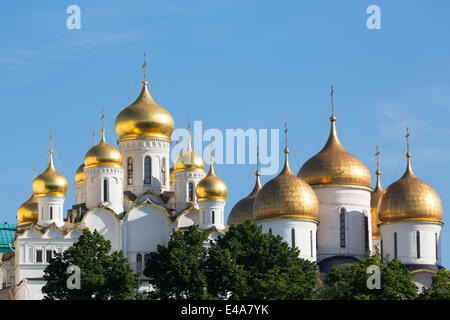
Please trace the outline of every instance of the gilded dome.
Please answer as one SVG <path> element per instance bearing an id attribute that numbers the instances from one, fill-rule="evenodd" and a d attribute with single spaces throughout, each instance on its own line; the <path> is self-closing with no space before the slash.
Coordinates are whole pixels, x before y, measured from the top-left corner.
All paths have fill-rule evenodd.
<path id="1" fill-rule="evenodd" d="M 212 161 L 211 162 L 210 169 L 206 177 L 200 180 L 196 187 L 196 195 L 198 201 L 202 201 L 212 199 L 219 199 L 226 200 L 227 194 L 227 187 L 224 181 L 217 177 L 215 174 Z"/>
<path id="2" fill-rule="evenodd" d="M 186 150 L 183 154 L 179 156 L 175 162 L 174 167 L 175 172 L 187 170 L 194 170 L 198 169 L 204 171 L 204 162 L 202 157 L 196 154 L 192 151 L 190 139 L 188 139 L 188 145 Z"/>
<path id="3" fill-rule="evenodd" d="M 255 220 L 289 218 L 314 221 L 318 223 L 319 205 L 317 197 L 310 185 L 300 178 L 296 177 L 292 172 L 289 166 L 288 159 L 288 148 L 285 151 L 285 162 L 284 167 L 280 174 L 266 183 L 258 193 L 254 202 L 253 215 Z"/>
<path id="4" fill-rule="evenodd" d="M 20 206 L 17 212 L 17 216 L 18 224 L 21 225 L 29 223 L 34 223 L 38 221 L 38 204 L 34 192 L 29 199 Z"/>
<path id="5" fill-rule="evenodd" d="M 409 151 L 407 154 L 407 167 L 405 172 L 401 178 L 389 186 L 383 193 L 378 206 L 378 218 L 381 223 L 387 223 L 399 221 L 418 221 L 441 222 L 443 215 L 443 209 L 441 201 L 435 190 L 428 184 L 422 181 L 416 177 L 411 168 Z"/>
<path id="6" fill-rule="evenodd" d="M 102 137 L 101 142 L 97 145 L 93 146 L 87 153 L 84 160 L 84 168 L 88 168 L 100 166 L 104 166 L 121 167 L 122 165 L 122 157 L 120 152 L 114 147 L 106 143 L 105 138 L 104 129 L 102 129 Z"/>
<path id="7" fill-rule="evenodd" d="M 33 182 L 33 191 L 36 197 L 51 196 L 60 196 L 65 197 L 67 191 L 68 185 L 66 178 L 55 170 L 52 157 L 52 150 L 49 153 L 49 160 L 48 165 L 45 171 L 36 178 Z"/>
<path id="8" fill-rule="evenodd" d="M 248 220 L 253 220 L 253 209 L 254 201 L 258 193 L 261 188 L 260 180 L 259 178 L 260 174 L 258 170 L 256 172 L 256 180 L 254 188 L 248 196 L 242 199 L 238 202 L 236 204 L 232 209 L 228 217 L 227 225 L 236 225 L 244 222 Z"/>
<path id="9" fill-rule="evenodd" d="M 144 81 L 142 90 L 135 102 L 121 112 L 116 119 L 115 126 L 116 132 L 120 139 L 119 140 L 124 140 L 137 139 L 143 137 L 156 137 L 169 139 L 174 129 L 174 120 L 170 113 L 155 102 L 151 96 L 147 88 L 147 82 Z"/>
<path id="10" fill-rule="evenodd" d="M 84 182 L 84 177 L 85 179 L 84 172 L 84 163 L 82 163 L 78 168 L 75 175 L 75 184 L 83 184 Z"/>
<path id="11" fill-rule="evenodd" d="M 371 194 L 371 209 L 372 231 L 372 238 L 380 238 L 380 231 L 378 226 L 379 222 L 378 217 L 378 205 L 383 192 L 380 181 L 380 173 L 381 173 L 378 168 L 376 172 L 377 177 L 377 181 L 376 186 L 374 190 Z"/>
<path id="12" fill-rule="evenodd" d="M 367 168 L 359 159 L 347 152 L 340 142 L 337 136 L 335 125 L 336 118 L 333 115 L 330 119 L 331 123 L 330 135 L 325 145 L 321 151 L 306 162 L 301 168 L 298 173 L 298 177 L 302 179 L 311 185 L 330 185 L 334 184 L 341 185 L 359 186 L 370 188 L 371 184 L 371 176 Z"/>
<path id="13" fill-rule="evenodd" d="M 171 167 L 169 173 L 169 178 L 170 176 L 169 182 L 170 180 L 170 185 L 175 185 L 174 174 L 174 167 Z"/>

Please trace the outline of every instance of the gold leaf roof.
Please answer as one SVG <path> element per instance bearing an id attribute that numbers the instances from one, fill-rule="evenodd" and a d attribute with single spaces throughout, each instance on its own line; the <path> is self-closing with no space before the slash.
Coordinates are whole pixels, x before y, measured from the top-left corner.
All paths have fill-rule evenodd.
<path id="1" fill-rule="evenodd" d="M 120 152 L 114 147 L 106 143 L 105 136 L 105 132 L 102 128 L 102 135 L 101 142 L 97 145 L 93 146 L 86 154 L 84 161 L 84 168 L 88 168 L 100 166 L 104 166 L 121 167 L 122 165 L 122 156 Z"/>
<path id="2" fill-rule="evenodd" d="M 57 172 L 53 164 L 52 151 L 49 151 L 49 158 L 48 165 L 45 171 L 36 178 L 33 182 L 33 191 L 36 197 L 49 196 L 61 196 L 65 197 L 67 192 L 68 184 L 66 178 L 62 175 Z"/>
<path id="3" fill-rule="evenodd" d="M 212 199 L 219 199 L 226 200 L 227 195 L 228 191 L 227 192 L 227 187 L 224 181 L 216 176 L 214 170 L 213 166 L 213 162 L 211 160 L 210 168 L 207 176 L 200 180 L 196 187 L 196 195 L 198 201 L 202 201 Z"/>
<path id="4" fill-rule="evenodd" d="M 75 175 L 75 184 L 83 184 L 84 182 L 84 177 L 85 179 L 84 172 L 84 163 L 82 163 L 78 168 Z"/>
<path id="5" fill-rule="evenodd" d="M 378 205 L 380 200 L 383 193 L 383 188 L 381 187 L 380 178 L 380 174 L 381 172 L 377 169 L 376 173 L 377 177 L 377 181 L 376 186 L 374 190 L 371 194 L 371 209 L 372 231 L 372 238 L 380 238 L 380 231 L 378 226 L 379 222 L 378 217 Z"/>
<path id="6" fill-rule="evenodd" d="M 34 192 L 33 193 L 29 199 L 20 206 L 18 210 L 17 215 L 18 224 L 21 225 L 29 223 L 34 223 L 38 221 L 38 205 Z"/>
<path id="7" fill-rule="evenodd" d="M 330 119 L 331 123 L 330 134 L 326 144 L 320 152 L 308 160 L 301 168 L 298 173 L 298 177 L 302 179 L 311 185 L 327 185 L 331 184 L 344 185 L 352 185 L 370 188 L 371 184 L 371 177 L 367 168 L 359 159 L 347 152 L 340 142 L 337 136 L 335 125 L 336 118 L 333 115 Z"/>
<path id="8" fill-rule="evenodd" d="M 190 138 L 188 138 L 188 145 L 186 151 L 176 159 L 174 166 L 174 172 L 189 170 L 203 170 L 204 172 L 204 162 L 202 157 L 194 153 L 191 146 Z"/>

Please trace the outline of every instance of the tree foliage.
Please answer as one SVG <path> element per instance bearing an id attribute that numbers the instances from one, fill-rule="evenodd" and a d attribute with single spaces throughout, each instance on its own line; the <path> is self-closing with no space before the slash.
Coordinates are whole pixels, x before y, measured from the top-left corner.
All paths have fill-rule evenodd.
<path id="1" fill-rule="evenodd" d="M 334 267 L 330 272 L 322 287 L 319 290 L 319 298 L 330 300 L 399 300 L 414 299 L 417 295 L 417 288 L 413 282 L 413 275 L 397 258 L 386 263 L 382 263 L 379 254 L 365 257 L 361 262 L 341 267 Z M 380 289 L 368 289 L 367 280 L 373 274 L 367 272 L 367 268 L 373 265 L 380 267 Z"/>
<path id="2" fill-rule="evenodd" d="M 87 230 L 83 230 L 83 233 L 77 242 L 67 250 L 62 253 L 55 253 L 55 257 L 50 260 L 49 264 L 44 271 L 44 278 L 47 282 L 42 291 L 45 295 L 45 299 L 76 300 L 87 300 L 94 299 L 101 300 L 118 299 L 123 300 L 130 299 L 134 299 L 139 295 L 138 290 L 140 282 L 138 275 L 134 274 L 127 260 L 121 251 L 115 251 L 111 252 L 111 243 L 96 231 L 92 233 Z M 80 289 L 69 289 L 67 285 L 67 280 L 70 275 L 66 272 L 71 265 L 80 267 Z"/>
<path id="3" fill-rule="evenodd" d="M 432 281 L 430 288 L 426 289 L 424 293 L 418 296 L 418 299 L 423 300 L 450 300 L 450 271 L 443 268 L 438 270 L 436 274 L 433 276 Z"/>
<path id="4" fill-rule="evenodd" d="M 195 226 L 190 227 L 188 231 L 183 232 L 179 231 L 174 232 L 173 238 L 167 246 L 158 246 L 158 250 L 150 255 L 144 274 L 149 277 L 154 290 L 149 297 L 156 299 L 295 299 L 308 299 L 313 297 L 317 278 L 317 265 L 312 262 L 299 258 L 299 250 L 290 248 L 280 237 L 263 234 L 261 228 L 249 221 L 237 226 L 231 226 L 225 236 L 215 243 L 211 242 L 209 248 L 203 246 L 208 237 Z"/>

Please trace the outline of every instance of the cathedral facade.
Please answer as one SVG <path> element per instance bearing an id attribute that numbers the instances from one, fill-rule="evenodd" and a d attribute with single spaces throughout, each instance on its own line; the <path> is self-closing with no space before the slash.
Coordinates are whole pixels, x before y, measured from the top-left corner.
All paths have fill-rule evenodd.
<path id="1" fill-rule="evenodd" d="M 215 174 L 212 160 L 207 172 L 203 158 L 192 151 L 190 137 L 186 148 L 171 167 L 169 159 L 174 120 L 170 113 L 152 99 L 145 80 L 138 99 L 118 115 L 115 122 L 115 129 L 118 136 L 118 149 L 107 142 L 102 128 L 100 142 L 90 149 L 75 174 L 76 202 L 64 217 L 64 207 L 68 184 L 67 179 L 55 170 L 50 147 L 47 169 L 33 180 L 33 194 L 17 211 L 17 226 L 7 246 L 2 252 L 1 274 L 3 287 L 0 291 L 0 296 L 6 299 L 42 299 L 43 271 L 55 252 L 62 252 L 76 242 L 84 229 L 96 230 L 112 243 L 112 250 L 123 250 L 133 270 L 141 275 L 143 291 L 146 285 L 143 270 L 150 253 L 160 244 L 167 244 L 173 231 L 195 224 L 213 240 L 227 232 L 228 225 L 237 224 L 247 220 L 253 220 L 262 227 L 263 232 L 280 236 L 293 247 L 299 248 L 301 257 L 318 263 L 321 276 L 325 276 L 332 267 L 360 261 L 366 253 L 379 250 L 386 259 L 398 258 L 412 270 L 419 290 L 430 285 L 432 276 L 440 266 L 440 253 L 439 238 L 442 225 L 443 208 L 439 197 L 432 187 L 417 178 L 412 171 L 408 150 L 405 174 L 383 191 L 380 182 L 380 170 L 376 170 L 377 182 L 372 190 L 370 172 L 362 162 L 345 150 L 338 138 L 334 113 L 330 119 L 330 135 L 323 149 L 304 164 L 296 176 L 289 167 L 287 142 L 285 149 L 285 162 L 280 174 L 261 186 L 257 169 L 255 186 L 249 195 L 233 207 L 225 224 L 224 211 L 228 191 L 226 183 Z"/>

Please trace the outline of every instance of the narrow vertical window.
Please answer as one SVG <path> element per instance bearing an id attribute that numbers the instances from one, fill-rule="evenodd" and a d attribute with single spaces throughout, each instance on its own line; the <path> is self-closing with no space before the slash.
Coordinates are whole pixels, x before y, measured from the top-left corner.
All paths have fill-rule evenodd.
<path id="1" fill-rule="evenodd" d="M 438 235 L 439 234 L 435 233 L 435 252 L 436 260 L 438 260 Z"/>
<path id="2" fill-rule="evenodd" d="M 291 229 L 291 244 L 292 248 L 295 248 L 296 244 L 295 243 L 295 229 Z"/>
<path id="3" fill-rule="evenodd" d="M 216 223 L 215 222 L 215 213 L 216 212 L 212 211 L 212 224 Z"/>
<path id="4" fill-rule="evenodd" d="M 345 235 L 345 210 L 346 209 L 342 208 L 340 210 L 340 247 L 345 247 L 346 236 Z"/>
<path id="5" fill-rule="evenodd" d="M 36 253 L 36 262 L 42 262 L 42 250 L 37 250 Z"/>
<path id="6" fill-rule="evenodd" d="M 394 235 L 394 258 L 397 259 L 398 257 L 398 245 L 397 232 L 395 232 Z"/>
<path id="7" fill-rule="evenodd" d="M 109 180 L 105 179 L 103 181 L 103 201 L 106 202 L 108 201 L 108 181 Z"/>
<path id="8" fill-rule="evenodd" d="M 127 181 L 128 185 L 132 185 L 133 183 L 133 160 L 130 156 L 127 161 Z"/>
<path id="9" fill-rule="evenodd" d="M 47 250 L 46 253 L 46 262 L 49 263 L 52 258 L 52 250 Z"/>
<path id="10" fill-rule="evenodd" d="M 194 201 L 194 197 L 193 195 L 194 189 L 192 181 L 190 184 L 189 182 L 188 191 L 188 201 Z"/>
<path id="11" fill-rule="evenodd" d="M 137 254 L 136 259 L 136 272 L 139 274 L 143 273 L 142 272 L 142 256 L 141 254 Z"/>
<path id="12" fill-rule="evenodd" d="M 420 258 L 420 232 L 418 231 L 416 232 L 416 236 L 417 252 L 417 258 Z"/>
<path id="13" fill-rule="evenodd" d="M 313 259 L 313 237 L 312 230 L 310 230 L 310 246 L 311 256 Z"/>
<path id="14" fill-rule="evenodd" d="M 144 162 L 144 184 L 151 184 L 151 158 L 148 156 L 146 156 Z"/>
<path id="15" fill-rule="evenodd" d="M 380 243 L 380 249 L 381 253 L 380 251 L 381 257 L 381 262 L 383 262 L 383 255 L 384 257 L 383 250 L 383 240 L 381 240 Z"/>
<path id="16" fill-rule="evenodd" d="M 368 221 L 368 217 L 366 216 L 364 216 L 364 230 L 365 238 L 364 236 L 365 242 L 365 250 L 368 251 L 369 249 L 369 238 Z"/>
<path id="17" fill-rule="evenodd" d="M 161 171 L 161 177 L 162 185 L 165 186 L 166 184 L 166 158 L 164 157 L 162 158 Z"/>
<path id="18" fill-rule="evenodd" d="M 50 220 L 54 219 L 53 218 L 53 207 L 50 207 Z"/>
<path id="19" fill-rule="evenodd" d="M 272 228 L 269 228 L 269 234 L 272 235 Z"/>
<path id="20" fill-rule="evenodd" d="M 150 258 L 150 254 L 145 254 L 144 257 L 144 270 L 146 266 L 148 261 Z"/>

